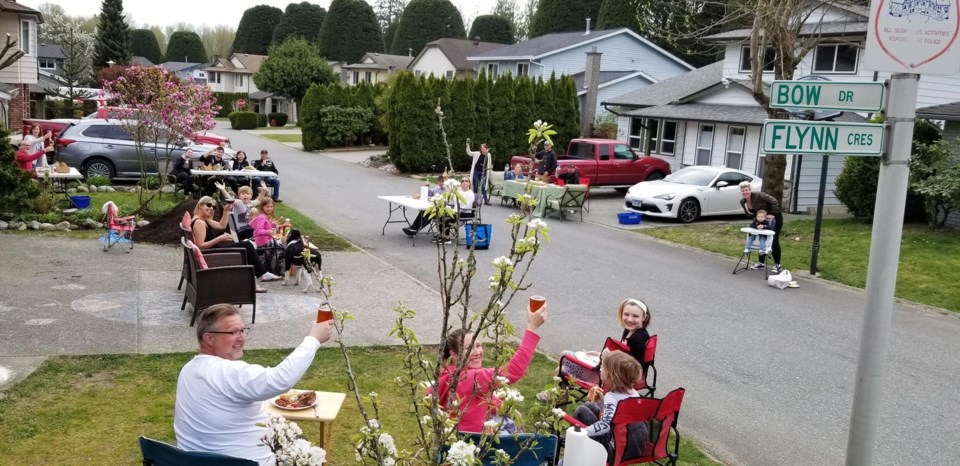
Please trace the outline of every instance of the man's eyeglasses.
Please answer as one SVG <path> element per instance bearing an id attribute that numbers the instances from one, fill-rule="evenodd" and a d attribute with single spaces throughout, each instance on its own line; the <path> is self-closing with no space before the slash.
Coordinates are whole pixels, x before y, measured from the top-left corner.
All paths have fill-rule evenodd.
<path id="1" fill-rule="evenodd" d="M 248 325 L 239 330 L 229 331 L 209 331 L 205 333 L 220 334 L 224 334 L 231 335 L 235 337 L 239 336 L 241 333 L 245 335 L 249 334 L 251 328 Z"/>

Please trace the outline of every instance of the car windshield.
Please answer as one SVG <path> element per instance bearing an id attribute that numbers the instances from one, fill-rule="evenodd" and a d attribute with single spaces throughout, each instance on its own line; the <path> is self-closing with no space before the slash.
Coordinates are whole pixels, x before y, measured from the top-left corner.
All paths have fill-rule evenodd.
<path id="1" fill-rule="evenodd" d="M 717 176 L 715 171 L 701 169 L 693 167 L 689 167 L 680 170 L 666 177 L 665 181 L 682 184 L 701 186 L 708 186 L 712 180 Z"/>

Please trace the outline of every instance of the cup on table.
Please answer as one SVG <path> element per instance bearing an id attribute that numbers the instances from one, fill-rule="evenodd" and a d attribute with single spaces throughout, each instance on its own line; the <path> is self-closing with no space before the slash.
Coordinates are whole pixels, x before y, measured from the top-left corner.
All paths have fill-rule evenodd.
<path id="1" fill-rule="evenodd" d="M 328 307 L 320 307 L 317 312 L 317 318 L 316 323 L 323 323 L 334 319 L 334 315 L 333 310 Z"/>
<path id="2" fill-rule="evenodd" d="M 546 300 L 544 296 L 534 295 L 529 298 L 529 308 L 530 312 L 535 312 L 541 308 L 545 303 Z"/>

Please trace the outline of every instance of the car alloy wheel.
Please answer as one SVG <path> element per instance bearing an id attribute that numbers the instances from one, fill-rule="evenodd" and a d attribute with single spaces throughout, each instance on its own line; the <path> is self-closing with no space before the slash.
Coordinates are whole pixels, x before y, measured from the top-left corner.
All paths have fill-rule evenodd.
<path id="1" fill-rule="evenodd" d="M 678 220 L 683 223 L 690 223 L 696 220 L 700 214 L 700 208 L 698 203 L 695 199 L 687 199 L 683 200 L 678 208 Z"/>
<path id="2" fill-rule="evenodd" d="M 87 164 L 84 170 L 85 177 L 89 179 L 94 176 L 104 176 L 108 178 L 112 178 L 112 168 L 108 162 L 100 161 L 99 160 Z"/>
<path id="3" fill-rule="evenodd" d="M 647 177 L 645 181 L 652 181 L 661 180 L 665 177 L 663 173 L 659 172 L 653 172 Z"/>

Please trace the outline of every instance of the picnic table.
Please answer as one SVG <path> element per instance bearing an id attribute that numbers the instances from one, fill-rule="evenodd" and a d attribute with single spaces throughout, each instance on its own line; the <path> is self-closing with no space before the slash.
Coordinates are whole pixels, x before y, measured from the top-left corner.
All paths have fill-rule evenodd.
<path id="1" fill-rule="evenodd" d="M 407 218 L 406 213 L 408 208 L 416 210 L 418 214 L 432 205 L 429 201 L 409 196 L 393 196 L 386 195 L 377 197 L 389 203 L 388 210 L 388 216 L 382 228 L 382 235 L 384 235 L 386 226 L 392 223 L 404 223 L 408 226 L 411 226 L 411 221 Z M 404 218 L 394 220 L 392 217 L 397 211 Z M 432 229 L 432 221 L 430 228 L 420 230 L 421 232 L 426 231 L 428 234 Z M 415 247 L 416 236 L 420 235 L 418 231 L 418 235 L 413 235 L 413 246 Z"/>
<path id="2" fill-rule="evenodd" d="M 543 217 L 547 202 L 548 197 L 557 199 L 561 199 L 566 190 L 566 187 L 553 184 L 531 184 L 525 180 L 518 181 L 512 180 L 507 180 L 504 182 L 503 197 L 508 198 L 515 199 L 521 194 L 526 193 L 527 187 L 530 186 L 530 195 L 534 197 L 537 201 L 531 214 L 534 217 Z"/>
<path id="3" fill-rule="evenodd" d="M 278 174 L 271 171 L 245 170 L 212 170 L 192 169 L 190 174 L 197 177 L 222 176 L 229 176 L 233 177 L 240 176 L 251 178 L 257 177 L 262 178 L 273 178 L 278 177 Z"/>

